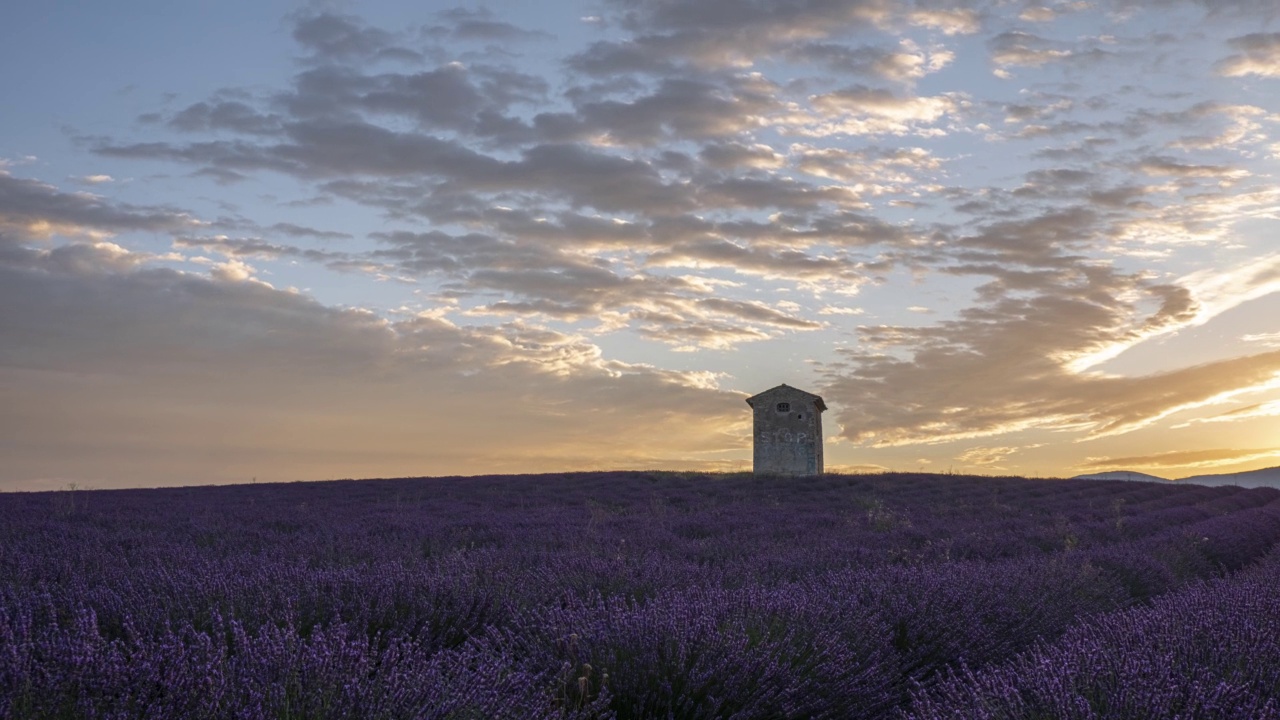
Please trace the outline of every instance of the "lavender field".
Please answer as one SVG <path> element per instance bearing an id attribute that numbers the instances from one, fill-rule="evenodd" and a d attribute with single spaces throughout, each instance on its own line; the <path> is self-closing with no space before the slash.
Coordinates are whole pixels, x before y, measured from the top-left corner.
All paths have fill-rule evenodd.
<path id="1" fill-rule="evenodd" d="M 561 475 L 348 481 L 147 490 L 0 494 L 0 718 L 619 718 L 1042 718 L 1280 718 L 1280 490 L 1139 483 L 900 474 L 784 478 L 676 473 L 617 472 Z"/>

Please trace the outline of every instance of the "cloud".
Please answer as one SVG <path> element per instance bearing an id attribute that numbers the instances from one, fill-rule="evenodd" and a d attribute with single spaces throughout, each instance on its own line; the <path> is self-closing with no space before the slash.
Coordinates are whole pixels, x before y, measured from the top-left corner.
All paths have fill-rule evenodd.
<path id="1" fill-rule="evenodd" d="M 663 2 L 647 1 L 632 3 L 612 2 L 617 11 L 618 24 L 631 34 L 627 39 L 600 41 L 570 58 L 569 65 L 577 71 L 599 76 L 634 72 L 664 74 L 686 65 L 705 70 L 751 67 L 775 55 L 823 63 L 838 71 L 874 75 L 891 79 L 910 79 L 938 69 L 950 61 L 950 53 L 939 48 L 920 63 L 913 54 L 919 50 L 906 42 L 904 54 L 869 48 L 847 48 L 832 40 L 857 30 L 876 29 L 903 31 L 907 28 L 923 28 L 949 36 L 977 32 L 980 26 L 978 13 L 968 8 L 930 8 L 880 0 L 862 0 L 855 2 L 802 2 L 722 0 Z"/>
<path id="2" fill-rule="evenodd" d="M 541 316 L 571 321 L 608 316 L 639 324 L 642 336 L 664 342 L 722 348 L 734 341 L 762 340 L 780 331 L 801 331 L 819 328 L 822 324 L 754 302 L 709 296 L 717 287 L 694 277 L 681 277 L 645 272 L 616 273 L 609 265 L 581 254 L 558 252 L 541 245 L 515 242 L 481 234 L 454 236 L 436 231 L 427 233 L 399 232 L 375 235 L 389 248 L 372 254 L 372 261 L 394 264 L 399 271 L 412 275 L 443 272 L 456 279 L 449 287 L 456 297 L 483 296 L 497 292 L 507 299 L 486 303 L 469 311 L 481 315 Z M 673 256 L 654 265 L 678 265 Z M 568 215 L 568 226 L 583 223 Z M 737 324 L 730 333 L 725 318 Z M 637 228 L 630 228 L 628 235 L 634 238 Z M 553 235 L 557 233 L 554 225 L 547 230 Z"/>
<path id="3" fill-rule="evenodd" d="M 923 126 L 934 124 L 950 113 L 955 113 L 959 106 L 956 98 L 945 95 L 923 97 L 898 95 L 886 90 L 860 86 L 852 86 L 840 90 L 811 97 L 810 102 L 824 120 L 816 125 L 815 134 L 843 133 L 853 135 L 908 134 Z"/>
<path id="4" fill-rule="evenodd" d="M 866 311 L 860 308 L 855 308 L 836 306 L 826 306 L 818 310 L 818 315 L 863 315 Z"/>
<path id="5" fill-rule="evenodd" d="M 610 143 L 633 144 L 653 144 L 663 140 L 693 139 L 698 140 L 726 139 L 765 125 L 769 114 L 780 108 L 774 97 L 744 83 L 727 91 L 721 85 L 698 81 L 668 78 L 662 81 L 654 93 L 626 102 L 610 100 L 579 103 L 575 117 L 564 117 L 559 124 L 558 139 L 581 139 L 601 137 Z"/>
<path id="6" fill-rule="evenodd" d="M 317 229 L 292 223 L 279 222 L 270 226 L 270 231 L 292 237 L 311 237 L 329 240 L 348 240 L 354 238 L 351 234 L 343 232 Z"/>
<path id="7" fill-rule="evenodd" d="M 788 57 L 799 62 L 820 64 L 838 73 L 866 76 L 901 83 L 915 81 L 946 66 L 954 58 L 951 53 L 940 48 L 927 53 L 912 41 L 902 40 L 897 48 L 891 49 L 872 45 L 852 46 L 840 43 L 816 42 L 801 44 L 787 52 Z"/>
<path id="8" fill-rule="evenodd" d="M 0 168 L 0 235 L 7 235 L 13 240 L 47 239 L 54 235 L 106 238 L 123 231 L 163 231 L 188 229 L 197 224 L 192 217 L 180 211 L 161 208 L 111 204 L 98 196 L 87 193 L 65 193 L 52 185 L 35 180 L 19 178 Z"/>
<path id="9" fill-rule="evenodd" d="M 978 14 L 973 9 L 963 8 L 953 8 L 949 9 L 924 9 L 911 11 L 907 15 L 908 22 L 913 25 L 939 30 L 947 35 L 972 34 L 979 31 L 980 27 Z"/>
<path id="10" fill-rule="evenodd" d="M 674 346 L 675 351 L 689 352 L 699 349 L 726 350 L 743 343 L 765 340 L 771 336 L 767 332 L 740 324 L 717 321 L 695 323 L 680 323 L 662 322 L 651 324 L 641 324 L 637 332 L 642 337 Z M 643 323 L 645 316 L 641 315 L 637 319 Z"/>
<path id="11" fill-rule="evenodd" d="M 973 447 L 956 456 L 956 461 L 966 465 L 987 466 L 993 466 L 997 465 L 1009 456 L 1018 452 L 1020 448 L 1010 447 Z"/>
<path id="12" fill-rule="evenodd" d="M 1029 361 L 1023 352 L 1002 356 L 982 341 L 963 348 L 940 343 L 914 353 L 909 362 L 882 355 L 857 358 L 858 370 L 850 376 L 834 379 L 823 388 L 824 396 L 861 398 L 858 408 L 842 408 L 837 417 L 848 439 L 877 446 L 896 446 L 996 436 L 1034 428 L 1071 431 L 1095 438 L 1126 433 L 1151 425 L 1178 412 L 1199 408 L 1256 388 L 1269 386 L 1280 373 L 1280 353 L 1267 353 L 1133 379 L 1072 374 L 1055 363 Z M 892 337 L 882 332 L 871 334 L 871 341 Z M 1013 332 L 999 341 L 1018 341 Z"/>
<path id="13" fill-rule="evenodd" d="M 1228 77 L 1240 77 L 1254 75 L 1265 77 L 1280 77 L 1280 33 L 1252 33 L 1234 38 L 1229 41 L 1230 46 L 1240 52 L 1224 59 L 1215 64 L 1214 69 L 1221 75 Z"/>
<path id="14" fill-rule="evenodd" d="M 425 127 L 473 132 L 497 136 L 527 132 L 522 123 L 505 115 L 512 105 L 535 102 L 546 92 L 545 80 L 504 67 L 451 61 L 431 69 L 414 72 L 367 72 L 351 66 L 327 65 L 307 70 L 295 77 L 292 90 L 278 94 L 271 102 L 287 109 L 294 120 L 326 118 L 345 122 L 360 113 L 371 119 L 398 117 L 416 121 Z"/>
<path id="15" fill-rule="evenodd" d="M 1280 417 L 1280 400 L 1264 403 L 1259 403 L 1235 409 L 1227 412 L 1212 416 L 1200 418 L 1196 418 L 1174 426 L 1174 428 L 1183 428 L 1198 424 L 1231 423 L 1254 418 L 1269 417 Z"/>
<path id="16" fill-rule="evenodd" d="M 741 143 L 730 142 L 709 144 L 703 147 L 698 156 L 708 166 L 717 170 L 731 170 L 736 168 L 775 169 L 780 168 L 786 159 L 769 145 L 758 143 L 748 145 Z"/>
<path id="17" fill-rule="evenodd" d="M 1212 19 L 1236 17 L 1243 17 L 1255 22 L 1259 18 L 1270 19 L 1276 17 L 1276 7 L 1268 0 L 1112 0 L 1117 10 L 1146 9 L 1153 7 L 1173 7 L 1191 5 L 1203 6 L 1207 11 L 1207 16 Z"/>
<path id="18" fill-rule="evenodd" d="M 768 278 L 781 278 L 812 282 L 837 281 L 854 288 L 865 281 L 856 262 L 835 257 L 815 257 L 797 250 L 769 250 L 748 248 L 720 238 L 709 237 L 702 239 L 678 243 L 666 250 L 655 252 L 648 257 L 648 264 L 661 267 L 689 267 L 693 268 L 726 267 L 747 275 L 756 275 Z"/>
<path id="19" fill-rule="evenodd" d="M 683 32 L 739 32 L 791 39 L 822 37 L 858 28 L 891 26 L 895 22 L 937 30 L 949 35 L 976 32 L 979 26 L 977 12 L 968 8 L 919 7 L 917 3 L 899 3 L 886 0 L 859 0 L 847 2 L 787 2 L 783 0 L 750 1 L 746 0 L 694 0 L 623 2 L 615 0 L 613 4 L 623 9 L 623 22 L 628 28 Z"/>
<path id="20" fill-rule="evenodd" d="M 329 308 L 306 296 L 255 283 L 223 282 L 136 262 L 107 261 L 118 249 L 76 244 L 51 251 L 5 255 L 0 265 L 0 306 L 12 309 L 0 319 L 0 381 L 8 405 L 0 441 L 6 461 L 1 480 L 10 484 L 34 477 L 76 477 L 104 483 L 168 484 L 180 479 L 210 482 L 360 476 L 607 467 L 652 467 L 674 458 L 739 449 L 745 445 L 740 395 L 716 390 L 714 378 L 609 360 L 586 338 L 523 323 L 464 328 L 431 313 L 391 322 L 365 310 Z M 92 256 L 90 262 L 62 262 L 68 252 Z"/>
<path id="21" fill-rule="evenodd" d="M 387 59 L 416 60 L 422 58 L 419 53 L 396 45 L 397 38 L 392 34 L 377 28 L 367 27 L 358 17 L 323 12 L 314 14 L 302 14 L 297 16 L 292 35 L 295 41 L 311 53 L 310 60 L 318 63 L 352 61 L 370 61 Z"/>
<path id="22" fill-rule="evenodd" d="M 1246 342 L 1259 343 L 1269 347 L 1280 347 L 1280 332 L 1273 332 L 1267 333 L 1247 334 L 1241 338 Z"/>
<path id="23" fill-rule="evenodd" d="M 1179 283 L 1198 299 L 1197 311 L 1189 320 L 1188 324 L 1202 325 L 1224 312 L 1245 303 L 1280 291 L 1280 253 L 1260 257 L 1236 268 L 1198 270 L 1180 279 Z"/>
<path id="24" fill-rule="evenodd" d="M 1153 157 L 1142 158 L 1137 167 L 1140 171 L 1149 175 L 1166 175 L 1187 178 L 1209 178 L 1232 179 L 1248 176 L 1248 171 L 1241 168 L 1217 165 L 1199 165 L 1179 162 L 1167 157 Z"/>
<path id="25" fill-rule="evenodd" d="M 1032 5 L 1023 9 L 1019 15 L 1019 19 L 1028 22 L 1050 22 L 1057 18 L 1058 14 L 1056 10 L 1049 7 Z"/>
<path id="26" fill-rule="evenodd" d="M 1042 37 L 1022 31 L 1012 30 L 996 36 L 989 43 L 992 61 L 999 66 L 1024 66 L 1037 67 L 1050 62 L 1058 61 L 1071 57 L 1072 52 Z"/>
<path id="27" fill-rule="evenodd" d="M 996 66 L 995 74 L 999 77 L 1010 78 L 1009 67 L 1039 68 L 1048 64 L 1091 62 L 1107 59 L 1115 55 L 1111 50 L 1103 49 L 1109 42 L 1107 37 L 1080 38 L 1070 42 L 1058 41 L 1020 30 L 1008 30 L 989 39 L 987 43 L 992 63 Z"/>
<path id="28" fill-rule="evenodd" d="M 875 194 L 888 192 L 907 193 L 912 189 L 907 186 L 920 182 L 925 174 L 940 170 L 943 163 L 926 149 L 915 147 L 886 149 L 872 148 L 856 150 L 798 144 L 791 147 L 791 156 L 796 168 L 813 175 L 856 184 Z"/>
<path id="29" fill-rule="evenodd" d="M 1143 428 L 1178 412 L 1209 405 L 1254 388 L 1267 387 L 1280 373 L 1280 352 L 1266 352 L 1168 372 L 1130 378 L 1081 373 L 1071 369 L 1071 361 L 1086 348 L 1105 345 L 1134 332 L 1126 320 L 1129 311 L 1105 285 L 1125 280 L 1104 274 L 1073 288 L 1069 286 L 1025 300 L 1003 299 L 961 311 L 960 317 L 925 328 L 861 327 L 865 350 L 846 352 L 856 369 L 833 373 L 822 395 L 845 398 L 837 417 L 850 440 L 880 446 L 906 445 L 993 436 L 1031 428 L 1072 430 L 1087 437 L 1103 437 Z M 1148 317 L 1145 323 L 1159 325 L 1179 321 L 1161 319 L 1164 309 Z M 909 348 L 905 358 L 893 351 L 894 347 Z"/>
<path id="30" fill-rule="evenodd" d="M 687 194 L 665 182 L 657 170 L 644 161 L 626 158 L 573 144 L 550 144 L 528 147 L 517 160 L 500 160 L 455 142 L 415 133 L 404 133 L 361 122 L 315 122 L 291 124 L 288 143 L 253 145 L 235 141 L 215 141 L 185 145 L 163 143 L 103 144 L 96 151 L 111 157 L 164 159 L 212 165 L 231 170 L 276 170 L 311 180 L 356 175 L 390 178 L 404 177 L 437 178 L 480 193 L 522 190 L 542 192 L 576 206 L 589 206 L 606 211 L 661 212 L 679 211 L 693 207 Z"/>
<path id="31" fill-rule="evenodd" d="M 180 249 L 205 249 L 214 251 L 230 259 L 227 263 L 217 264 L 218 271 L 223 279 L 230 279 L 242 274 L 241 280 L 253 275 L 248 266 L 243 263 L 243 258 L 260 258 L 270 260 L 282 258 L 294 258 L 324 265 L 330 269 L 342 272 L 359 271 L 376 274 L 395 272 L 398 268 L 392 264 L 375 262 L 361 253 L 340 252 L 321 250 L 268 242 L 258 238 L 231 238 L 226 236 L 198 237 L 180 235 L 174 238 L 173 247 Z"/>
<path id="32" fill-rule="evenodd" d="M 1075 108 L 1076 101 L 1071 97 L 1050 93 L 1037 92 L 1026 94 L 1024 102 L 1003 104 L 1004 122 L 1008 124 L 1046 121 L 1059 116 Z M 1025 128 L 1019 135 L 1026 137 Z"/>
<path id="33" fill-rule="evenodd" d="M 861 347 L 842 351 L 851 368 L 831 367 L 822 391 L 827 398 L 858 397 L 859 402 L 840 406 L 836 416 L 847 439 L 879 447 L 997 436 L 1034 428 L 1064 430 L 1090 439 L 1120 434 L 1155 424 L 1175 414 L 1221 403 L 1246 392 L 1272 386 L 1280 375 L 1280 352 L 1265 352 L 1154 374 L 1130 377 L 1102 375 L 1087 370 L 1137 343 L 1202 321 L 1270 289 L 1274 277 L 1259 266 L 1222 278 L 1188 278 L 1176 284 L 1159 284 L 1097 264 L 1081 263 L 1059 253 L 1058 245 L 1067 244 L 1097 219 L 1087 214 L 1074 219 L 1064 215 L 1050 223 L 1013 224 L 968 238 L 977 254 L 1003 258 L 1002 264 L 956 265 L 950 272 L 987 275 L 992 281 L 976 290 L 977 304 L 960 310 L 954 318 L 923 327 L 888 325 L 860 327 Z M 1018 271 L 1009 262 L 1041 268 L 1034 271 Z M 1214 288 L 1232 288 L 1220 300 Z"/>
<path id="34" fill-rule="evenodd" d="M 221 130 L 251 134 L 270 135 L 280 132 L 282 120 L 279 116 L 261 113 L 246 103 L 234 100 L 224 101 L 198 102 L 175 114 L 168 122 L 170 128 L 187 132 L 205 132 Z"/>
<path id="35" fill-rule="evenodd" d="M 1141 468 L 1214 467 L 1229 465 L 1255 460 L 1273 458 L 1280 455 L 1280 450 L 1272 449 L 1204 449 L 1166 452 L 1143 456 L 1111 458 L 1097 458 L 1077 467 L 1090 470 Z"/>
<path id="36" fill-rule="evenodd" d="M 670 38 L 654 37 L 644 37 L 623 41 L 597 41 L 585 49 L 568 57 L 565 62 L 570 69 L 591 76 L 610 76 L 637 73 L 663 74 L 676 71 L 677 65 L 671 61 L 671 52 L 666 52 L 671 46 L 679 44 Z M 688 52 L 682 47 L 681 51 Z"/>
<path id="37" fill-rule="evenodd" d="M 446 33 L 451 39 L 465 41 L 510 42 L 551 39 L 550 35 L 540 32 L 527 30 L 497 19 L 492 12 L 486 9 L 470 10 L 460 7 L 438 13 L 440 17 L 449 22 L 451 26 L 438 26 L 427 31 L 431 34 Z"/>
<path id="38" fill-rule="evenodd" d="M 231 258 L 223 262 L 209 262 L 210 268 L 210 276 L 216 280 L 226 282 L 247 282 L 255 279 L 256 268 L 238 258 Z M 197 262 L 202 258 L 195 258 Z"/>
<path id="39" fill-rule="evenodd" d="M 822 328 L 822 323 L 799 318 L 769 307 L 759 301 L 738 301 L 721 298 L 707 298 L 697 301 L 697 305 L 700 309 L 713 313 L 727 316 L 754 323 L 782 328 L 812 330 Z"/>

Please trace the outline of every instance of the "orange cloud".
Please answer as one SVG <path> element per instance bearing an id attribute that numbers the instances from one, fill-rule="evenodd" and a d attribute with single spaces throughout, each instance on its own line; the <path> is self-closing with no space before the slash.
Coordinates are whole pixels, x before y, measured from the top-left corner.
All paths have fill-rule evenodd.
<path id="1" fill-rule="evenodd" d="M 1280 460 L 1280 447 L 1271 449 L 1216 449 L 1173 451 L 1141 456 L 1093 459 L 1077 467 L 1092 470 L 1139 468 L 1214 467 L 1251 461 L 1273 459 Z"/>

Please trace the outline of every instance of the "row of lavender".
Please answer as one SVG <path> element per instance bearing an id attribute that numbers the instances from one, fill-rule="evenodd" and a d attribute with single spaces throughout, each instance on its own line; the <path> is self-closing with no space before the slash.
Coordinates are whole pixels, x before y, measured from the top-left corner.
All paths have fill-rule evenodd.
<path id="1" fill-rule="evenodd" d="M 948 703 L 972 702 L 966 691 L 1011 698 L 1003 663 L 1020 652 L 1045 653 L 1089 626 L 1089 617 L 1152 599 L 1205 591 L 1197 582 L 1260 559 L 1280 538 L 1280 493 L 1268 490 L 940 476 L 832 476 L 804 480 L 640 473 L 352 482 L 141 491 L 0 495 L 0 717 L 529 717 L 638 718 L 891 717 L 907 709 L 942 716 Z M 1021 716 L 995 703 L 991 718 Z M 1273 687 L 1252 698 L 1263 704 L 1278 691 Z"/>
<path id="2" fill-rule="evenodd" d="M 920 693 L 907 716 L 911 720 L 947 720 L 961 716 L 975 720 L 1134 718 L 1185 718 L 1189 720 L 1274 720 L 1280 718 L 1280 552 L 1273 551 L 1263 562 L 1232 577 L 1203 583 L 1157 598 L 1149 605 L 1111 613 L 1074 626 L 1056 642 L 1042 643 L 1008 663 L 977 672 L 964 667 L 950 670 L 947 679 Z"/>

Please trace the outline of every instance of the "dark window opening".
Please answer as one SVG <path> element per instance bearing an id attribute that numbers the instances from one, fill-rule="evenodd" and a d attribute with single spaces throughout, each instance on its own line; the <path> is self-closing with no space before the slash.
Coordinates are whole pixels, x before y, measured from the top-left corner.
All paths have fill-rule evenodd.
<path id="1" fill-rule="evenodd" d="M 799 413 L 797 416 L 797 419 L 803 419 L 803 413 Z"/>
<path id="2" fill-rule="evenodd" d="M 783 402 L 777 404 L 776 408 L 778 412 L 789 412 L 790 406 L 788 402 Z"/>

